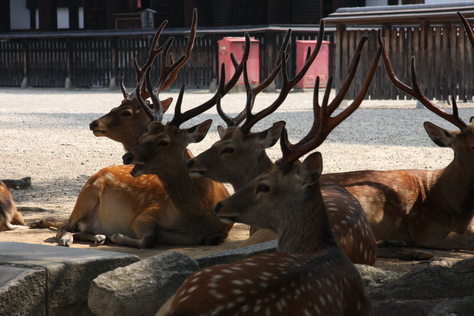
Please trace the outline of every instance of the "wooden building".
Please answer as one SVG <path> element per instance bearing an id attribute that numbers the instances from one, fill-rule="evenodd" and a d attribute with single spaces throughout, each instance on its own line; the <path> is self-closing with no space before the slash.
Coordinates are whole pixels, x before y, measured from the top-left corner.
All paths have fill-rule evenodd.
<path id="1" fill-rule="evenodd" d="M 159 25 L 164 19 L 169 20 L 169 27 L 175 28 L 184 27 L 190 23 L 193 8 L 197 8 L 199 12 L 199 23 L 202 27 L 271 25 L 275 24 L 296 25 L 318 24 L 320 20 L 341 7 L 352 7 L 365 6 L 368 1 L 372 5 L 403 4 L 424 3 L 424 0 L 181 0 L 35 0 L 1 0 L 0 5 L 0 32 L 9 32 L 17 29 L 26 30 L 54 31 L 59 28 L 74 30 L 79 29 L 94 30 L 136 28 L 140 28 L 140 11 L 147 9 L 154 10 L 155 25 Z M 21 27 L 11 27 L 11 22 L 20 23 Z"/>

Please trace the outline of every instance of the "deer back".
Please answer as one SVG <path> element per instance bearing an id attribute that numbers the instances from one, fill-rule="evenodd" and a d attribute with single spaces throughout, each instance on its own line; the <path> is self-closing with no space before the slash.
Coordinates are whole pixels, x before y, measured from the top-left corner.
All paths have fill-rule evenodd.
<path id="1" fill-rule="evenodd" d="M 306 254 L 292 254 L 280 253 L 262 254 L 230 264 L 209 267 L 202 270 L 189 277 L 172 297 L 167 301 L 156 315 L 160 316 L 164 315 L 207 314 L 235 315 L 239 314 L 258 315 L 370 315 L 371 304 L 366 293 L 359 274 L 353 265 L 336 249 L 327 251 L 317 256 Z"/>

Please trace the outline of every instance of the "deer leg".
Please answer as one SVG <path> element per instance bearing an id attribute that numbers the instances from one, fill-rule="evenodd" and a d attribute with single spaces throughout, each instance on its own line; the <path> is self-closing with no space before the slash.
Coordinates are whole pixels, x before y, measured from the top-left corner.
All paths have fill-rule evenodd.
<path id="1" fill-rule="evenodd" d="M 80 241 L 91 242 L 93 242 L 95 246 L 103 245 L 107 239 L 105 235 L 101 234 L 96 234 L 84 231 L 80 231 L 82 232 L 75 233 L 73 234 L 73 238 Z"/>
<path id="2" fill-rule="evenodd" d="M 416 245 L 429 248 L 452 250 L 459 249 L 474 249 L 474 236 L 462 234 L 456 232 L 450 231 L 450 229 L 441 223 L 430 221 L 432 222 L 425 221 L 426 225 L 421 228 L 419 227 L 413 227 L 410 231 L 413 241 Z"/>
<path id="3" fill-rule="evenodd" d="M 64 220 L 60 220 L 53 218 L 44 218 L 46 219 L 41 219 L 41 220 L 30 223 L 29 226 L 31 228 L 37 229 L 42 228 L 54 228 L 58 230 L 65 224 L 65 221 Z"/>
<path id="4" fill-rule="evenodd" d="M 223 240 L 226 234 L 222 232 L 218 232 L 206 237 L 203 242 L 204 245 L 216 245 L 220 244 Z"/>
<path id="5" fill-rule="evenodd" d="M 154 220 L 148 217 L 144 218 L 137 218 L 132 225 L 132 229 L 137 237 L 138 238 L 132 238 L 119 233 L 110 236 L 110 240 L 114 243 L 123 246 L 133 247 L 142 249 L 145 248 L 151 248 L 155 245 L 158 238 L 156 231 L 157 228 Z"/>

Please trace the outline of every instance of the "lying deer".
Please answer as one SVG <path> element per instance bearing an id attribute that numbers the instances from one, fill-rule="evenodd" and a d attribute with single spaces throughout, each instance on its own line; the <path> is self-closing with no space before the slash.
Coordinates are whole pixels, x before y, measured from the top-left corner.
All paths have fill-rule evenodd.
<path id="1" fill-rule="evenodd" d="M 352 263 L 339 247 L 332 231 L 322 191 L 326 191 L 326 199 L 331 198 L 341 211 L 345 207 L 346 213 L 363 211 L 357 200 L 344 189 L 336 186 L 320 186 L 319 180 L 322 170 L 322 158 L 319 152 L 311 154 L 301 164 L 298 159 L 321 144 L 330 132 L 356 109 L 363 99 L 354 103 L 336 117 L 328 117 L 327 101 L 323 102 L 321 107 L 314 103 L 315 121 L 310 132 L 296 146 L 289 143 L 285 127 L 282 131 L 281 145 L 283 157 L 267 171 L 230 197 L 218 203 L 214 209 L 218 217 L 229 223 L 240 222 L 273 230 L 277 235 L 279 253 L 261 254 L 230 264 L 208 267 L 190 276 L 177 291 L 161 308 L 156 315 L 238 315 L 370 315 L 371 304 L 360 275 Z M 371 80 L 366 80 L 363 90 L 367 88 Z"/>
<path id="2" fill-rule="evenodd" d="M 98 245 L 108 240 L 120 245 L 142 248 L 152 248 L 156 243 L 178 245 L 218 244 L 226 237 L 231 227 L 219 221 L 211 212 L 213 205 L 229 195 L 224 186 L 206 179 L 190 180 L 183 161 L 180 167 L 179 160 L 191 158 L 187 150 L 188 140 L 181 138 L 173 141 L 173 147 L 168 150 L 162 167 L 172 174 L 161 177 L 152 176 L 133 177 L 129 174 L 134 168 L 128 165 L 108 167 L 91 176 L 79 194 L 75 207 L 66 223 L 57 234 L 58 244 L 67 246 L 71 245 L 74 239 L 93 242 Z M 154 88 L 150 81 L 150 68 L 146 70 L 145 79 L 148 91 L 152 100 L 152 105 L 145 101 L 141 96 L 143 81 L 138 85 L 135 94 L 140 105 L 145 109 L 149 119 L 153 119 L 152 126 L 161 124 L 164 110 L 157 95 L 174 68 L 163 68 L 157 85 Z M 175 114 L 174 122 L 180 119 L 182 115 L 189 118 L 205 111 L 214 105 L 219 95 L 224 95 L 235 85 L 243 70 L 243 63 L 250 49 L 249 37 L 247 33 L 244 59 L 239 65 L 233 58 L 235 73 L 226 85 L 224 81 L 226 76 L 222 76 L 217 93 L 212 98 L 201 105 L 182 114 Z M 176 111 L 180 111 L 182 96 L 181 92 Z"/>
<path id="3" fill-rule="evenodd" d="M 134 91 L 129 93 L 124 86 L 122 77 L 121 84 L 121 88 L 124 99 L 122 101 L 120 106 L 114 108 L 107 114 L 91 122 L 90 128 L 96 137 L 107 137 L 123 144 L 125 151 L 129 151 L 138 145 L 140 137 L 147 131 L 147 127 L 150 122 L 149 118 L 141 109 L 139 105 Z M 190 59 L 194 45 L 196 35 L 197 23 L 197 10 L 193 10 L 193 16 L 190 33 L 184 55 L 175 62 L 170 53 L 170 66 L 167 66 L 164 59 L 169 55 L 165 52 L 169 48 L 173 41 L 172 36 L 160 47 L 156 48 L 157 44 L 162 32 L 168 21 L 163 22 L 156 32 L 152 42 L 148 58 L 143 67 L 139 67 L 136 59 L 134 59 L 134 64 L 137 76 L 137 85 L 143 80 L 146 70 L 151 67 L 154 61 L 158 55 L 163 54 L 162 66 L 172 68 L 165 82 L 160 88 L 162 91 L 169 87 L 176 79 L 179 71 L 186 63 Z M 169 98 L 161 102 L 164 112 L 168 109 L 173 99 Z M 149 96 L 148 91 L 144 88 L 140 93 L 145 101 Z"/>
<path id="4" fill-rule="evenodd" d="M 25 223 L 22 215 L 18 210 L 8 189 L 4 182 L 0 181 L 0 232 L 3 231 L 28 228 Z"/>
<path id="5" fill-rule="evenodd" d="M 433 105 L 421 91 L 416 77 L 414 59 L 412 58 L 411 70 L 413 87 L 404 84 L 395 75 L 380 34 L 379 42 L 384 51 L 382 56 L 389 77 L 398 88 L 422 102 L 425 107 L 452 124 L 458 127 L 460 131 L 448 131 L 429 122 L 424 122 L 424 127 L 429 136 L 438 146 L 452 148 L 454 152 L 454 159 L 447 167 L 439 170 L 408 170 L 378 171 L 370 170 L 322 175 L 321 182 L 327 184 L 335 184 L 343 186 L 357 198 L 363 207 L 376 238 L 386 240 L 401 240 L 410 245 L 441 249 L 474 249 L 474 123 L 467 124 L 459 116 L 454 98 L 452 115 Z M 474 36 L 471 28 L 465 19 L 459 14 L 471 42 L 474 48 Z"/>
<path id="6" fill-rule="evenodd" d="M 227 124 L 228 128 L 219 127 L 218 129 L 221 140 L 215 143 L 212 147 L 186 163 L 190 174 L 195 177 L 205 177 L 216 181 L 231 183 L 237 192 L 259 175 L 263 173 L 271 167 L 273 163 L 265 153 L 265 149 L 272 146 L 278 139 L 285 122 L 275 123 L 272 127 L 262 132 L 251 133 L 250 129 L 260 120 L 276 110 L 283 102 L 290 91 L 301 78 L 316 56 L 321 41 L 317 41 L 316 48 L 300 72 L 292 80 L 288 80 L 285 66 L 282 67 L 283 75 L 283 84 L 279 98 L 267 108 L 254 115 L 250 112 L 257 93 L 264 89 L 253 90 L 247 85 L 248 96 L 245 110 L 234 118 L 225 115 L 220 107 L 220 102 L 217 103 L 220 115 Z M 374 235 L 369 231 L 366 235 L 364 229 L 369 227 L 367 219 L 363 211 L 358 208 L 359 212 L 342 207 L 326 194 L 323 188 L 323 198 L 330 212 L 329 217 L 334 232 L 341 247 L 354 263 L 375 264 L 377 254 Z M 331 106 L 333 108 L 340 104 L 349 87 L 355 73 L 360 52 L 367 38 L 363 37 L 356 51 L 351 73 L 344 85 L 344 89 L 339 92 Z M 275 239 L 275 233 L 267 229 L 260 229 L 242 244 L 246 246 Z M 318 100 L 317 92 L 319 88 L 318 82 L 315 87 L 314 103 Z M 358 238 L 353 238 L 349 232 L 358 233 L 364 230 Z M 367 247 L 359 248 L 359 241 L 362 239 Z M 380 53 L 373 64 L 374 70 L 377 65 Z M 372 77 L 368 75 L 367 82 L 368 86 Z M 367 257 L 367 249 L 371 250 Z M 244 79 L 246 73 L 244 67 Z M 367 90 L 361 90 L 365 94 Z M 245 120 L 244 124 L 238 125 Z"/>

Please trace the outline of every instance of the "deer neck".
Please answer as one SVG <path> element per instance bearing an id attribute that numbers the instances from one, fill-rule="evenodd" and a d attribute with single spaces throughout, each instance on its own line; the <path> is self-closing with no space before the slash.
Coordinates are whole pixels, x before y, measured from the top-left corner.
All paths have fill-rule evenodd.
<path id="1" fill-rule="evenodd" d="M 237 174 L 235 176 L 233 180 L 228 182 L 233 186 L 235 192 L 243 188 L 247 185 L 254 179 L 261 174 L 269 169 L 273 164 L 273 163 L 268 156 L 264 150 L 258 158 L 256 162 L 252 164 L 248 164 L 247 167 Z"/>
<path id="2" fill-rule="evenodd" d="M 195 179 L 190 177 L 188 171 L 185 167 L 185 162 L 192 158 L 189 151 L 186 148 L 180 156 L 166 162 L 166 168 L 159 168 L 160 170 L 156 172 L 157 175 L 161 181 L 168 195 L 175 205 L 181 210 L 206 208 L 213 207 L 208 205 L 204 206 L 202 204 L 207 199 L 203 199 L 212 188 L 212 181 L 205 178 L 201 178 Z"/>
<path id="3" fill-rule="evenodd" d="M 457 210 L 463 213 L 469 212 L 470 215 L 474 210 L 474 175 L 471 171 L 472 168 L 454 159 L 446 168 L 434 171 L 431 173 L 429 188 L 432 196 L 437 197 L 442 197 L 441 203 L 445 204 L 447 208 L 453 211 Z"/>
<path id="4" fill-rule="evenodd" d="M 319 185 L 317 184 L 308 189 L 308 193 L 304 201 L 289 201 L 290 205 L 286 206 L 294 210 L 291 213 L 292 218 L 285 221 L 280 221 L 277 231 L 278 252 L 295 253 L 316 253 L 330 248 L 337 247 L 337 243 L 330 227 L 328 216 L 326 212 Z"/>

